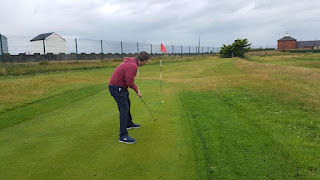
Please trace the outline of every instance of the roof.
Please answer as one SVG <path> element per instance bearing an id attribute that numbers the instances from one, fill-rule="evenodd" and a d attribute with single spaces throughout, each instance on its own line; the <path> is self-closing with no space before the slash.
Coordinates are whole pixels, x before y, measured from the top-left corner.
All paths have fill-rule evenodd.
<path id="1" fill-rule="evenodd" d="M 297 40 L 289 36 L 286 36 L 282 38 L 277 41 L 295 41 Z"/>
<path id="2" fill-rule="evenodd" d="M 52 33 L 48 33 L 40 34 L 31 40 L 29 41 L 33 41 L 44 40 L 48 37 L 54 33 L 55 32 L 50 32 Z"/>
<path id="3" fill-rule="evenodd" d="M 7 37 L 1 34 L 0 35 L 1 36 L 5 38 L 7 38 Z"/>
<path id="4" fill-rule="evenodd" d="M 320 46 L 320 40 L 316 40 L 314 41 L 297 41 L 297 46 L 300 47 L 309 47 Z"/>

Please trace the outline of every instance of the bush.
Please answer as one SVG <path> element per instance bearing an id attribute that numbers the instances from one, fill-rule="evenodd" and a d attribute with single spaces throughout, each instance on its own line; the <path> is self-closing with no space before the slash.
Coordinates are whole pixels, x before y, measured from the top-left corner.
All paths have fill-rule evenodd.
<path id="1" fill-rule="evenodd" d="M 223 44 L 223 48 L 222 46 L 221 49 L 219 53 L 221 57 L 225 58 L 238 57 L 244 57 L 245 53 L 249 51 L 250 47 L 251 44 L 249 44 L 247 39 L 236 39 L 233 44 L 229 45 L 227 45 Z"/>

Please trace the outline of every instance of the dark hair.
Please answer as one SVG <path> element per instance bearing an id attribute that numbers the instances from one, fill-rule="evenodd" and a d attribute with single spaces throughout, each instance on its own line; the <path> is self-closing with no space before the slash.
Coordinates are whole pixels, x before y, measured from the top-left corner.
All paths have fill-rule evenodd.
<path id="1" fill-rule="evenodd" d="M 148 53 L 144 51 L 143 51 L 139 53 L 137 57 L 138 60 L 141 61 L 147 61 L 150 57 Z"/>

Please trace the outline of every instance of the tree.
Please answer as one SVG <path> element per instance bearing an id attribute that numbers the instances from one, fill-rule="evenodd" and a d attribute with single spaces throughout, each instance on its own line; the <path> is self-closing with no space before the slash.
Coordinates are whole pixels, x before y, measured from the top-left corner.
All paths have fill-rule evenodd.
<path id="1" fill-rule="evenodd" d="M 249 51 L 251 44 L 249 44 L 247 39 L 236 39 L 233 44 L 229 45 L 227 45 L 223 44 L 223 48 L 222 46 L 221 49 L 219 53 L 221 57 L 225 58 L 238 57 L 244 57 L 245 53 Z"/>

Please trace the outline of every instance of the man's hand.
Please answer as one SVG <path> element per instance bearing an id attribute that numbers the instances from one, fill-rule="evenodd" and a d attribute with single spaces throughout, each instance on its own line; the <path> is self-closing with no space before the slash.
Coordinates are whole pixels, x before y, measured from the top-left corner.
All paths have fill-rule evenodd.
<path id="1" fill-rule="evenodd" d="M 140 90 L 137 89 L 136 91 L 137 97 L 138 95 L 141 99 L 141 94 Z"/>

